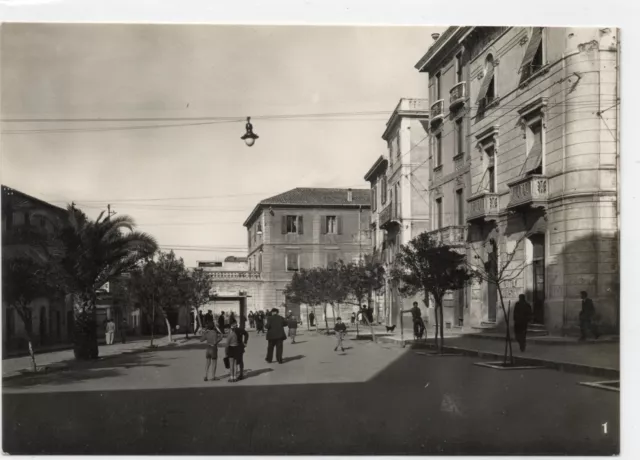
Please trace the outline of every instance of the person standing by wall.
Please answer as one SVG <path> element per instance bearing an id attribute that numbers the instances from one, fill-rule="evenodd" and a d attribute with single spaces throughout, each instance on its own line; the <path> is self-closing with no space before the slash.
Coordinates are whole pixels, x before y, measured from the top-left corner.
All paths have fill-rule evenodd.
<path id="1" fill-rule="evenodd" d="M 106 326 L 105 333 L 105 340 L 107 345 L 112 345 L 113 343 L 114 336 L 115 330 L 115 324 L 112 319 L 108 319 Z"/>
<path id="2" fill-rule="evenodd" d="M 528 325 L 532 318 L 533 312 L 531 305 L 527 302 L 524 294 L 520 294 L 518 302 L 514 305 L 514 332 L 521 351 L 524 352 L 526 348 L 526 337 Z"/>
<path id="3" fill-rule="evenodd" d="M 310 327 L 314 327 L 315 325 L 315 315 L 313 311 L 310 313 L 309 314 L 309 321 Z"/>
<path id="4" fill-rule="evenodd" d="M 596 340 L 599 338 L 599 333 L 597 325 L 595 322 L 596 316 L 596 311 L 592 299 L 589 298 L 587 291 L 581 291 L 582 304 L 582 308 L 579 315 L 581 334 L 580 341 L 586 340 L 587 334 L 590 330 Z"/>
<path id="5" fill-rule="evenodd" d="M 271 363 L 273 359 L 273 355 L 274 347 L 276 350 L 276 359 L 281 365 L 283 362 L 283 343 L 286 338 L 286 334 L 284 328 L 286 324 L 286 320 L 278 314 L 280 310 L 273 308 L 270 315 L 267 319 L 266 326 L 267 331 L 266 336 L 268 343 L 266 362 Z"/>

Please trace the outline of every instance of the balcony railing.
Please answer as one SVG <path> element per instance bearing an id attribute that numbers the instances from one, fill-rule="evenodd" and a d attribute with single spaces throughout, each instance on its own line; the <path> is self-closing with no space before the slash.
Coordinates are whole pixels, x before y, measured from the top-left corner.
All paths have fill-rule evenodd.
<path id="1" fill-rule="evenodd" d="M 208 271 L 208 272 L 214 280 L 218 280 L 222 279 L 227 280 L 261 280 L 261 273 L 257 271 Z"/>
<path id="2" fill-rule="evenodd" d="M 509 183 L 510 197 L 508 208 L 514 208 L 522 206 L 542 207 L 546 208 L 548 197 L 548 179 L 543 175 L 531 175 L 519 179 Z"/>
<path id="3" fill-rule="evenodd" d="M 469 207 L 467 221 L 470 221 L 478 219 L 491 220 L 495 220 L 499 213 L 499 199 L 498 194 L 494 193 L 482 192 L 484 193 L 479 194 L 468 199 Z"/>
<path id="4" fill-rule="evenodd" d="M 463 246 L 466 241 L 466 226 L 449 226 L 434 230 L 429 233 L 434 239 L 442 244 L 450 246 Z"/>
<path id="5" fill-rule="evenodd" d="M 441 99 L 432 104 L 430 112 L 430 120 L 431 124 L 439 123 L 443 120 L 444 116 L 444 101 L 445 100 Z"/>
<path id="6" fill-rule="evenodd" d="M 380 221 L 380 228 L 388 228 L 394 224 L 399 224 L 401 220 L 398 210 L 393 208 L 395 207 L 390 203 L 380 212 L 379 223 Z"/>
<path id="7" fill-rule="evenodd" d="M 467 95 L 466 94 L 466 82 L 462 81 L 455 85 L 450 91 L 450 110 L 454 110 L 460 107 L 465 103 Z"/>

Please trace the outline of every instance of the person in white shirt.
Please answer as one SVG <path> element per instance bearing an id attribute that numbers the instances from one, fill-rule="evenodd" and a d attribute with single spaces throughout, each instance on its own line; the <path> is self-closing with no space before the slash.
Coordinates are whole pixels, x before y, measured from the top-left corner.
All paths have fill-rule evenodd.
<path id="1" fill-rule="evenodd" d="M 106 329 L 105 336 L 106 344 L 109 345 L 113 344 L 114 337 L 115 331 L 115 324 L 112 319 L 109 319 L 106 325 Z"/>

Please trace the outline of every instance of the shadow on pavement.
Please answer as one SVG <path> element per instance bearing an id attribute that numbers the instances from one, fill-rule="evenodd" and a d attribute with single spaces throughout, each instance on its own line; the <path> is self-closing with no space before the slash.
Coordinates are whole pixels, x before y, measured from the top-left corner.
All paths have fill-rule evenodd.
<path id="1" fill-rule="evenodd" d="M 297 356 L 288 357 L 284 357 L 283 359 L 283 363 L 287 363 L 292 361 L 299 360 L 305 358 L 305 355 L 295 355 Z"/>

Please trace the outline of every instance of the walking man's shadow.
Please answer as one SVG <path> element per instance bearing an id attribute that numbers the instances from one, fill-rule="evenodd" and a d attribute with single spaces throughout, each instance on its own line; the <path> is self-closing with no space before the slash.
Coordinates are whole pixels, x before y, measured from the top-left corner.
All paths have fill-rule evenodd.
<path id="1" fill-rule="evenodd" d="M 283 358 L 283 363 L 286 363 L 304 358 L 307 357 L 304 355 L 295 355 L 297 356 L 287 357 Z"/>

